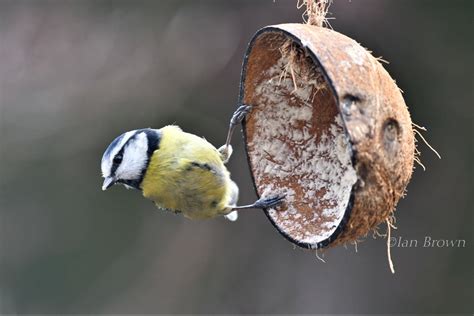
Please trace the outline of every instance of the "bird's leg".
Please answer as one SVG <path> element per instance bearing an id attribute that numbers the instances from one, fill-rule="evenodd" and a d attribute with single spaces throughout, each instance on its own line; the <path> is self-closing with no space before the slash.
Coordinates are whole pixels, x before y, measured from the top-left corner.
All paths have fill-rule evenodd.
<path id="1" fill-rule="evenodd" d="M 249 205 L 239 206 L 231 206 L 232 210 L 253 209 L 264 209 L 268 208 L 273 207 L 283 202 L 285 195 L 280 195 L 278 196 L 274 196 L 265 198 L 261 198 L 254 203 Z"/>
<path id="2" fill-rule="evenodd" d="M 230 121 L 229 128 L 225 145 L 223 146 L 227 147 L 229 146 L 231 141 L 232 135 L 235 129 L 243 120 L 247 114 L 251 111 L 252 107 L 253 106 L 245 105 L 241 105 L 233 114 Z"/>
<path id="3" fill-rule="evenodd" d="M 242 105 L 234 112 L 230 121 L 229 128 L 227 136 L 226 143 L 218 149 L 219 153 L 221 154 L 222 160 L 226 163 L 229 159 L 232 153 L 232 148 L 230 144 L 233 132 L 238 125 L 242 122 L 245 117 L 251 110 L 253 106 L 246 105 Z"/>

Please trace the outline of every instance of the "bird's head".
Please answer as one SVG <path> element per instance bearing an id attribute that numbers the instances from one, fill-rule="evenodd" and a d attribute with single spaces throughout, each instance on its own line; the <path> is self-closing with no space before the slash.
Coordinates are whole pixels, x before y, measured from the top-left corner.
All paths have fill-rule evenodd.
<path id="1" fill-rule="evenodd" d="M 108 147 L 103 155 L 101 163 L 101 169 L 104 180 L 102 189 L 105 190 L 117 183 L 140 190 L 140 186 L 152 155 L 154 151 L 158 148 L 160 138 L 160 134 L 159 130 L 151 129 L 143 129 L 130 131 L 123 134 L 114 139 Z"/>

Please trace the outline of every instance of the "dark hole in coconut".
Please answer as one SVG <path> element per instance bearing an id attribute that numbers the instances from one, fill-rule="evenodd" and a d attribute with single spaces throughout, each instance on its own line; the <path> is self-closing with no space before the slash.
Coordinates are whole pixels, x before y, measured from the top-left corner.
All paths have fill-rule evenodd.
<path id="1" fill-rule="evenodd" d="M 389 143 L 398 140 L 398 137 L 400 128 L 398 122 L 394 119 L 391 118 L 386 120 L 383 127 L 383 133 L 385 142 Z"/>
<path id="2" fill-rule="evenodd" d="M 288 238 L 301 246 L 314 248 L 324 246 L 337 236 L 341 229 L 351 197 L 352 189 L 357 180 L 356 173 L 351 162 L 351 151 L 335 96 L 321 69 L 313 60 L 305 49 L 282 34 L 269 32 L 261 35 L 254 42 L 247 60 L 243 103 L 255 106 L 245 123 L 247 150 L 255 185 L 260 196 L 286 194 L 285 203 L 277 208 L 267 210 L 267 214 L 276 227 Z M 358 97 L 346 99 L 351 103 L 357 102 Z"/>
<path id="3" fill-rule="evenodd" d="M 397 151 L 399 146 L 398 146 L 400 139 L 400 126 L 398 122 L 394 119 L 392 118 L 388 118 L 384 123 L 382 129 L 383 140 L 384 148 L 387 152 L 391 152 L 393 155 Z"/>

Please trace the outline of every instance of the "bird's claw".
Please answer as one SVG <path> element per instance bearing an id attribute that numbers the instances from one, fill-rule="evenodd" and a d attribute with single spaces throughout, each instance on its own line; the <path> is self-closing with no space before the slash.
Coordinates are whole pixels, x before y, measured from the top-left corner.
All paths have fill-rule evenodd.
<path id="1" fill-rule="evenodd" d="M 253 106 L 245 105 L 241 105 L 234 113 L 231 119 L 231 125 L 236 125 L 240 124 L 247 114 L 251 111 L 252 107 Z"/>
<path id="2" fill-rule="evenodd" d="M 259 200 L 255 202 L 255 207 L 258 208 L 263 208 L 261 209 L 273 207 L 283 202 L 284 199 L 286 195 L 279 195 L 277 196 L 273 196 L 264 198 L 260 198 Z"/>

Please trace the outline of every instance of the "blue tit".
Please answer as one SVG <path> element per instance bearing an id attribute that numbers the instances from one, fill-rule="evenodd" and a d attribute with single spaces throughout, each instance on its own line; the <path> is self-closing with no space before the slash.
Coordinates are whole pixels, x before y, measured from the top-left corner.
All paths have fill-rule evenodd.
<path id="1" fill-rule="evenodd" d="M 115 184 L 121 184 L 129 188 L 140 190 L 145 198 L 152 200 L 158 208 L 182 214 L 186 217 L 192 219 L 206 219 L 222 215 L 233 221 L 238 218 L 237 209 L 267 208 L 280 204 L 284 196 L 278 196 L 262 198 L 251 205 L 237 206 L 239 189 L 235 182 L 231 180 L 230 174 L 225 165 L 232 153 L 230 142 L 235 127 L 241 123 L 247 113 L 251 110 L 251 106 L 241 105 L 232 117 L 225 145 L 217 149 L 205 139 L 183 131 L 177 126 L 167 126 L 160 129 L 140 129 L 127 132 L 117 137 L 107 148 L 102 158 L 101 165 L 102 174 L 104 178 L 102 189 L 106 190 Z"/>

